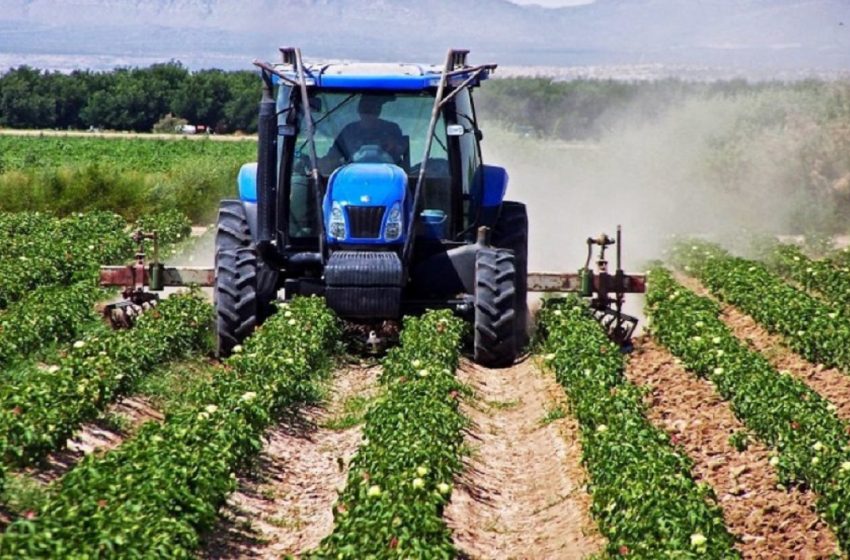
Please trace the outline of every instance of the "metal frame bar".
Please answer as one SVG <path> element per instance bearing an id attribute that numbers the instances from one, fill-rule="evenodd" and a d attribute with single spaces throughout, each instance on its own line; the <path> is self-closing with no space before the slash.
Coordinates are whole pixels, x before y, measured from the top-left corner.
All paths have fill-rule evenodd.
<path id="1" fill-rule="evenodd" d="M 434 134 L 442 105 L 441 103 L 447 80 L 454 57 L 454 50 L 450 49 L 447 53 L 445 64 L 441 73 L 429 124 L 426 143 L 413 198 L 411 218 L 407 227 L 407 233 L 402 254 L 402 263 L 409 262 L 413 247 L 413 241 L 419 204 L 427 167 L 427 163 L 433 143 Z"/>
<path id="2" fill-rule="evenodd" d="M 285 82 L 291 86 L 298 87 L 299 85 L 298 81 L 293 80 L 277 69 L 272 65 L 270 63 L 264 62 L 258 59 L 253 60 L 253 64 L 265 72 L 272 74 L 278 77 Z"/>
<path id="3" fill-rule="evenodd" d="M 318 161 L 314 135 L 315 131 L 311 108 L 309 102 L 309 95 L 307 90 L 306 77 L 300 48 L 294 49 L 296 71 L 298 75 L 298 85 L 301 96 L 301 101 L 307 128 L 308 141 L 311 169 L 310 175 L 313 182 L 318 215 L 317 220 L 319 251 L 323 265 L 326 258 L 325 237 L 323 209 L 323 195 L 319 176 Z"/>

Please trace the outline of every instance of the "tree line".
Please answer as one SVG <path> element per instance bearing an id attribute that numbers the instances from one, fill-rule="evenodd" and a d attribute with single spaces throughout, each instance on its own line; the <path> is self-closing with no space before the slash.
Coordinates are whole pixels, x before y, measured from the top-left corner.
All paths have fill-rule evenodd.
<path id="1" fill-rule="evenodd" d="M 80 70 L 67 74 L 20 66 L 0 75 L 0 126 L 20 128 L 71 129 L 94 128 L 148 132 L 159 122 L 172 122 L 177 118 L 223 133 L 256 131 L 257 105 L 260 95 L 260 80 L 254 71 L 203 70 L 191 72 L 180 63 L 173 61 L 142 68 L 121 68 L 103 72 Z M 629 81 L 585 79 L 562 81 L 546 78 L 509 78 L 489 80 L 476 94 L 476 104 L 484 126 L 494 121 L 523 134 L 567 140 L 593 140 L 603 136 L 624 119 L 649 121 L 669 110 L 671 106 L 695 96 L 738 96 L 762 93 L 767 90 L 814 92 L 825 99 L 835 94 L 834 84 L 815 80 L 792 82 L 748 82 L 742 79 L 701 83 L 674 79 L 647 81 Z M 838 89 L 845 100 L 850 86 L 842 83 Z M 172 114 L 175 119 L 163 119 Z"/>
<path id="2" fill-rule="evenodd" d="M 120 68 L 105 72 L 78 70 L 68 74 L 40 70 L 26 65 L 14 68 L 0 76 L 0 126 L 15 128 L 86 129 L 90 128 L 150 132 L 158 121 L 170 114 L 196 125 L 203 125 L 217 132 L 256 131 L 257 106 L 260 96 L 260 82 L 256 73 L 249 71 L 204 70 L 191 72 L 180 63 L 172 61 L 143 68 Z"/>

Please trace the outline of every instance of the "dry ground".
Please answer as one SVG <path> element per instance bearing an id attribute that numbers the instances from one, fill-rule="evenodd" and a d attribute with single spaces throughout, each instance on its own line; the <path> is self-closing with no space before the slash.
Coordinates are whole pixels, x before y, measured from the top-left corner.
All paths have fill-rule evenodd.
<path id="1" fill-rule="evenodd" d="M 463 412 L 473 422 L 465 440 L 472 452 L 466 460 L 466 469 L 457 482 L 445 515 L 458 549 L 469 558 L 484 559 L 526 558 L 531 559 L 579 559 L 603 549 L 603 541 L 589 515 L 590 498 L 585 491 L 585 475 L 580 463 L 581 454 L 577 423 L 566 414 L 554 412 L 566 410 L 563 391 L 552 376 L 543 372 L 529 360 L 506 369 L 487 369 L 465 361 L 458 374 L 460 379 L 475 391 L 474 399 L 462 403 Z"/>
<path id="2" fill-rule="evenodd" d="M 722 400 L 711 383 L 684 370 L 670 353 L 649 338 L 640 338 L 628 362 L 627 376 L 631 382 L 650 388 L 648 418 L 670 434 L 671 438 L 694 462 L 693 474 L 697 481 L 710 484 L 716 494 L 728 528 L 739 540 L 738 548 L 745 559 L 764 559 L 829 558 L 836 549 L 837 541 L 833 533 L 815 512 L 816 497 L 810 492 L 797 489 L 784 490 L 777 488 L 777 474 L 769 462 L 769 450 L 751 438 L 746 449 L 739 451 L 730 443 L 730 436 L 745 429 L 742 423 L 736 419 L 728 402 Z"/>
<path id="3" fill-rule="evenodd" d="M 286 417 L 266 434 L 267 441 L 259 459 L 256 472 L 239 479 L 237 491 L 231 495 L 222 510 L 219 524 L 212 532 L 202 554 L 205 558 L 226 559 L 248 558 L 277 559 L 289 554 L 297 556 L 316 547 L 333 529 L 332 507 L 346 482 L 349 462 L 362 441 L 360 425 L 347 426 L 344 415 L 349 399 L 375 394 L 379 368 L 351 366 L 340 370 L 334 374 L 327 404 L 308 407 Z"/>

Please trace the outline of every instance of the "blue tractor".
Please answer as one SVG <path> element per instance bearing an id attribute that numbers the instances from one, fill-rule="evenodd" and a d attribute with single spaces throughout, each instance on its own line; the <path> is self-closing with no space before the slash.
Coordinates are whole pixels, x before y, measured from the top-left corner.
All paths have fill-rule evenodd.
<path id="1" fill-rule="evenodd" d="M 284 48 L 278 66 L 256 61 L 264 83 L 260 106 L 258 162 L 244 165 L 238 177 L 239 198 L 221 201 L 216 239 L 215 283 L 219 353 L 226 356 L 269 316 L 281 288 L 286 299 L 301 295 L 322 295 L 339 316 L 373 334 L 379 325 L 396 322 L 404 315 L 435 308 L 449 308 L 472 323 L 472 349 L 476 363 L 497 367 L 511 364 L 527 342 L 527 254 L 528 222 L 525 204 L 504 200 L 508 183 L 506 170 L 482 163 L 479 128 L 472 93 L 496 69 L 495 65 L 468 66 L 467 51 L 450 50 L 442 67 L 407 64 L 343 64 L 305 65 L 298 49 Z"/>

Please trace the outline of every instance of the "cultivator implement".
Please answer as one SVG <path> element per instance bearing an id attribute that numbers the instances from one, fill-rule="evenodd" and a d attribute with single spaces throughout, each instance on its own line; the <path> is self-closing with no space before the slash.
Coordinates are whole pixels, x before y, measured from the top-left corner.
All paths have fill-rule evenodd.
<path id="1" fill-rule="evenodd" d="M 639 319 L 622 312 L 626 294 L 644 293 L 646 289 L 646 276 L 641 274 L 626 274 L 621 267 L 622 232 L 618 225 L 615 239 L 603 233 L 599 237 L 586 239 L 588 253 L 585 265 L 576 273 L 532 272 L 527 275 L 528 292 L 557 294 L 573 293 L 587 299 L 594 315 L 612 339 L 626 349 L 630 349 L 631 341 Z M 105 287 L 120 287 L 123 300 L 104 307 L 104 315 L 116 328 L 129 328 L 140 314 L 156 305 L 159 300 L 159 293 L 169 288 L 215 286 L 215 269 L 202 267 L 178 267 L 166 266 L 159 261 L 157 236 L 155 232 L 138 232 L 133 233 L 133 239 L 138 245 L 134 263 L 126 266 L 103 266 L 100 271 L 100 284 Z M 351 328 L 370 334 L 364 339 L 368 348 L 378 348 L 377 330 L 359 326 Z M 615 270 L 611 273 L 605 251 L 616 246 Z M 146 261 L 145 240 L 151 240 L 153 247 L 152 260 Z M 594 249 L 599 251 L 594 270 L 590 268 Z M 381 321 L 382 327 L 397 331 L 398 326 L 386 327 L 387 321 Z"/>
<path id="2" fill-rule="evenodd" d="M 130 328 L 138 316 L 155 306 L 159 300 L 159 293 L 167 287 L 214 286 L 214 270 L 209 268 L 175 267 L 166 267 L 159 260 L 159 247 L 157 232 L 144 232 L 140 230 L 133 233 L 132 238 L 138 247 L 133 264 L 122 266 L 103 266 L 100 270 L 100 285 L 104 287 L 120 287 L 122 300 L 103 306 L 103 316 L 116 328 Z M 146 263 L 145 241 L 152 241 L 153 255 L 151 261 Z"/>

